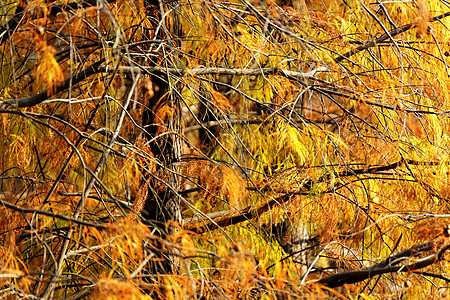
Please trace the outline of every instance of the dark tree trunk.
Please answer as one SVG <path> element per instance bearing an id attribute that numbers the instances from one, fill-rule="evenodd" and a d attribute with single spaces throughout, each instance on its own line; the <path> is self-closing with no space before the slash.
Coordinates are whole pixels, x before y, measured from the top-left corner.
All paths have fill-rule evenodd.
<path id="1" fill-rule="evenodd" d="M 170 91 L 169 79 L 166 74 L 154 74 L 151 78 L 154 90 L 154 95 L 149 101 L 148 108 L 143 112 L 142 124 L 145 129 L 145 138 L 156 161 L 156 169 L 151 173 L 150 169 L 142 171 L 144 175 L 141 184 L 140 194 L 144 201 L 142 215 L 149 226 L 156 229 L 156 233 L 160 236 L 162 240 L 175 230 L 175 226 L 171 226 L 171 222 L 178 223 L 182 221 L 179 195 L 180 185 L 179 170 L 181 151 L 181 135 L 180 102 L 177 94 Z M 181 29 L 176 17 L 177 13 L 175 8 L 173 23 L 170 28 L 161 18 L 164 14 L 164 3 L 157 1 L 146 1 L 147 11 L 150 15 L 157 10 L 158 19 L 153 21 L 154 29 L 162 22 L 162 28 L 156 38 L 160 40 L 168 40 L 167 44 L 172 47 L 176 46 Z M 164 260 L 154 267 L 150 267 L 148 271 L 151 274 L 176 272 L 177 266 L 172 250 L 166 250 L 163 244 L 152 246 L 160 251 L 152 250 L 156 256 Z M 171 51 L 165 49 L 164 55 L 161 51 L 160 61 L 151 61 L 151 65 L 165 65 L 169 60 L 165 60 L 165 55 Z M 167 114 L 157 114 L 162 110 L 171 112 Z M 175 6 L 178 4 L 172 1 L 171 5 Z M 175 43 L 170 39 L 175 37 Z"/>
<path id="2" fill-rule="evenodd" d="M 141 183 L 141 189 L 147 189 L 145 202 L 143 208 L 142 214 L 146 222 L 153 228 L 157 228 L 157 233 L 163 239 L 174 230 L 174 227 L 170 227 L 170 221 L 177 222 L 181 222 L 180 200 L 178 196 L 178 192 L 180 188 L 179 172 L 178 167 L 181 153 L 180 148 L 180 126 L 179 111 L 174 99 L 170 99 L 170 93 L 168 94 L 168 84 L 162 79 L 153 77 L 153 83 L 159 87 L 159 91 L 153 97 L 148 109 L 144 112 L 143 119 L 143 125 L 146 130 L 145 135 L 155 159 L 158 163 L 154 174 L 150 174 L 144 170 L 144 178 Z M 165 260 L 156 267 L 152 273 L 170 273 L 175 271 L 176 266 L 168 254 L 161 251 L 157 255 Z M 171 118 L 163 120 L 158 120 L 157 111 L 164 106 L 169 106 L 172 112 Z M 163 245 L 153 245 L 157 248 L 164 248 Z"/>

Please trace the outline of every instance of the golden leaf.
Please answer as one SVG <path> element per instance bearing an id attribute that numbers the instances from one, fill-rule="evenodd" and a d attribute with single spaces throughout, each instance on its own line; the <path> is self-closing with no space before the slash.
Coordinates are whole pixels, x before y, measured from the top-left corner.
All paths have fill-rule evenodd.
<path id="1" fill-rule="evenodd" d="M 36 79 L 37 83 L 39 84 L 43 82 L 47 83 L 48 92 L 48 96 L 52 95 L 56 92 L 56 88 L 57 84 L 64 80 L 63 71 L 59 64 L 56 60 L 53 54 L 54 50 L 51 46 L 44 45 L 40 55 L 40 62 L 37 68 Z"/>

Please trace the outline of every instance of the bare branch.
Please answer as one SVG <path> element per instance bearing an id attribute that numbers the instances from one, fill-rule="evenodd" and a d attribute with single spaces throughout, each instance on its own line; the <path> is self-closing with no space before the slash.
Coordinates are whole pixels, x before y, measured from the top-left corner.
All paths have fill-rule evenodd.
<path id="1" fill-rule="evenodd" d="M 24 213 L 32 213 L 46 216 L 63 220 L 70 222 L 75 224 L 88 226 L 97 228 L 98 229 L 103 229 L 107 228 L 107 226 L 100 224 L 85 221 L 70 217 L 50 212 L 46 211 L 25 208 L 15 205 L 3 200 L 0 200 L 0 205 L 4 206 L 10 209 Z"/>
<path id="2" fill-rule="evenodd" d="M 399 266 L 391 266 L 386 261 L 369 268 L 358 271 L 343 272 L 333 275 L 331 275 L 319 280 L 318 283 L 326 285 L 329 287 L 337 287 L 346 284 L 350 284 L 360 282 L 378 275 L 397 272 L 408 272 L 427 267 L 443 259 L 443 255 L 450 247 L 450 243 L 447 243 L 435 253 L 423 259 L 419 259 L 412 264 Z M 400 253 L 397 255 L 388 259 L 394 261 L 399 258 L 408 257 L 432 250 L 435 245 L 434 241 L 418 245 L 417 245 Z"/>
<path id="3" fill-rule="evenodd" d="M 50 97 L 68 89 L 72 85 L 79 83 L 90 76 L 101 72 L 99 66 L 104 63 L 105 59 L 100 59 L 100 60 L 91 65 L 75 75 L 54 86 L 53 86 L 42 92 L 34 96 L 28 98 L 14 99 L 8 100 L 0 103 L 0 108 L 16 108 L 31 107 L 36 105 L 50 98 Z"/>
<path id="4" fill-rule="evenodd" d="M 151 67 L 135 66 L 137 67 L 119 66 L 118 71 L 126 73 L 132 73 L 130 72 L 141 70 L 149 74 L 156 73 L 167 73 L 178 76 L 199 75 L 232 75 L 239 76 L 262 75 L 279 75 L 290 78 L 314 78 L 317 73 L 328 71 L 328 68 L 324 66 L 317 68 L 309 72 L 300 72 L 277 68 L 242 69 L 236 68 L 200 68 L 192 69 L 172 68 L 168 68 L 157 66 Z M 103 65 L 98 68 L 104 72 L 111 68 Z"/>
<path id="5" fill-rule="evenodd" d="M 371 41 L 367 41 L 365 44 L 358 47 L 335 58 L 334 59 L 335 62 L 338 63 L 342 62 L 345 59 L 347 59 L 357 53 L 367 49 L 375 46 L 380 43 L 393 37 L 409 30 L 416 27 L 418 25 L 415 23 L 411 24 L 405 25 L 404 26 L 395 28 L 395 29 L 383 35 L 376 39 Z M 436 16 L 430 19 L 429 22 L 437 21 L 450 16 L 450 12 L 446 12 L 446 13 Z"/>

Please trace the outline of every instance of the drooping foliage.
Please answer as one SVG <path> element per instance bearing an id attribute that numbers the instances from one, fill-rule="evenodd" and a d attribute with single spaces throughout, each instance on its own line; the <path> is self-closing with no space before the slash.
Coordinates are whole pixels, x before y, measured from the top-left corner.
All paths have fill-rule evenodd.
<path id="1" fill-rule="evenodd" d="M 446 296 L 450 280 L 446 252 L 449 247 L 449 84 L 448 45 L 450 8 L 446 1 L 297 0 L 293 1 L 186 1 L 122 0 L 66 2 L 68 1 L 2 1 L 0 23 L 0 208 L 1 298 L 191 299 L 294 299 L 298 297 L 435 298 Z"/>

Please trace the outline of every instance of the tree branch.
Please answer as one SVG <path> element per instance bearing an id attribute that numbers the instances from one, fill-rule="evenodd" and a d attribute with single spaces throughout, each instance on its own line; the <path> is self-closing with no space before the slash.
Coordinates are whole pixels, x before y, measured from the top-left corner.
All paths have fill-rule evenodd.
<path id="1" fill-rule="evenodd" d="M 158 66 L 150 67 L 137 66 L 133 67 L 127 66 L 121 66 L 117 70 L 124 73 L 130 73 L 139 70 L 149 74 L 156 73 L 167 73 L 178 76 L 197 75 L 233 75 L 238 76 L 261 75 L 281 75 L 285 77 L 298 78 L 312 78 L 319 72 L 325 72 L 329 69 L 323 66 L 315 69 L 309 72 L 299 72 L 276 68 L 241 69 L 229 68 L 197 68 L 193 69 L 175 68 L 167 68 Z M 103 71 L 107 70 L 109 66 L 103 65 L 98 68 Z"/>
<path id="2" fill-rule="evenodd" d="M 328 173 L 315 180 L 309 178 L 305 178 L 301 185 L 301 190 L 294 191 L 290 191 L 279 197 L 269 201 L 257 208 L 249 206 L 240 210 L 235 209 L 207 214 L 203 216 L 196 216 L 184 220 L 184 228 L 197 233 L 202 233 L 208 230 L 214 230 L 220 227 L 224 227 L 237 224 L 242 222 L 247 221 L 259 216 L 273 206 L 288 202 L 293 196 L 302 195 L 307 195 L 314 184 L 325 182 L 331 179 L 331 174 Z M 412 160 L 403 160 L 403 159 L 388 165 L 376 166 L 358 169 L 349 169 L 334 175 L 338 178 L 349 176 L 353 176 L 376 173 L 397 168 L 404 164 L 415 165 L 431 165 L 435 166 L 441 163 L 434 161 L 428 162 L 424 162 Z M 424 251 L 425 244 L 423 244 L 401 252 L 395 256 L 389 258 L 390 262 L 404 256 L 410 256 L 412 251 Z M 374 267 L 379 268 L 386 265 L 386 262 L 375 265 Z M 260 187 L 259 189 L 265 189 Z"/>
<path id="3" fill-rule="evenodd" d="M 398 27 L 388 33 L 385 34 L 374 40 L 368 41 L 364 44 L 344 54 L 340 55 L 333 60 L 337 63 L 339 63 L 345 59 L 347 59 L 357 53 L 369 48 L 373 47 L 382 42 L 386 40 L 402 33 L 416 27 L 418 25 L 415 23 L 410 24 L 400 27 Z M 446 12 L 446 13 L 436 16 L 430 19 L 429 22 L 434 22 L 442 19 L 446 17 L 450 16 L 450 12 Z"/>
<path id="4" fill-rule="evenodd" d="M 103 229 L 107 228 L 107 226 L 90 222 L 80 220 L 66 216 L 57 214 L 51 212 L 25 208 L 11 204 L 11 203 L 1 200 L 0 201 L 0 205 L 4 206 L 10 209 L 23 213 L 33 213 L 42 215 L 67 221 L 73 223 L 97 228 L 98 229 Z"/>
<path id="5" fill-rule="evenodd" d="M 13 99 L 5 101 L 0 104 L 0 109 L 5 108 L 12 107 L 16 108 L 29 107 L 36 105 L 46 100 L 52 96 L 69 88 L 70 84 L 74 85 L 94 74 L 102 72 L 99 67 L 103 62 L 104 64 L 105 59 L 101 59 L 70 78 L 68 78 L 60 83 L 55 85 L 40 93 L 34 96 L 27 98 Z"/>
<path id="6" fill-rule="evenodd" d="M 236 224 L 253 219 L 259 216 L 270 209 L 272 207 L 277 204 L 279 205 L 288 201 L 293 197 L 298 195 L 305 194 L 304 192 L 291 192 L 286 194 L 266 202 L 266 203 L 255 209 L 253 206 L 249 206 L 243 209 L 239 210 L 231 210 L 224 212 L 216 213 L 218 216 L 209 217 L 208 215 L 204 217 L 193 218 L 193 220 L 183 224 L 185 229 L 192 231 L 196 233 L 204 233 L 206 230 L 211 231 L 221 227 L 221 228 Z"/>
<path id="7" fill-rule="evenodd" d="M 448 242 L 435 253 L 425 258 L 417 260 L 417 262 L 408 265 L 394 266 L 386 262 L 389 260 L 393 262 L 403 257 L 408 257 L 420 254 L 433 249 L 435 245 L 434 241 L 418 245 L 401 252 L 397 255 L 389 258 L 384 262 L 363 270 L 346 272 L 331 275 L 319 280 L 318 283 L 334 288 L 346 284 L 350 284 L 360 282 L 378 275 L 396 272 L 409 272 L 415 270 L 424 268 L 443 259 L 443 255 L 450 247 L 450 243 Z"/>

